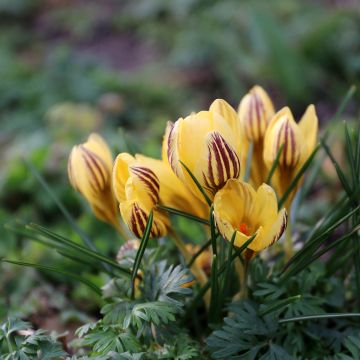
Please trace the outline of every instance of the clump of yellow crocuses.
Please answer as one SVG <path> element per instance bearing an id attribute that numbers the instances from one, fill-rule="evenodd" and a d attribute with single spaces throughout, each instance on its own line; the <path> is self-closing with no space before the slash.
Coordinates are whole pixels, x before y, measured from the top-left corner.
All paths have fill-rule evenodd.
<path id="1" fill-rule="evenodd" d="M 104 140 L 98 135 L 92 134 L 86 143 L 74 147 L 70 155 L 68 168 L 71 184 L 89 201 L 97 218 L 118 226 L 116 201 L 119 202 L 120 215 L 136 238 L 142 238 L 151 211 L 153 212 L 152 237 L 161 237 L 170 233 L 187 261 L 191 258 L 191 251 L 174 234 L 168 214 L 158 205 L 163 205 L 202 219 L 209 219 L 210 208 L 193 178 L 194 176 L 213 205 L 214 216 L 217 229 L 224 239 L 230 241 L 234 233 L 234 245 L 239 248 L 251 237 L 255 237 L 246 250 L 249 258 L 279 240 L 287 225 L 287 214 L 300 181 L 288 198 L 283 209 L 278 209 L 277 196 L 282 196 L 315 147 L 317 135 L 318 122 L 314 106 L 309 106 L 298 125 L 287 106 L 275 114 L 273 103 L 264 89 L 256 85 L 241 100 L 237 113 L 225 100 L 216 99 L 207 110 L 191 114 L 173 123 L 169 122 L 164 135 L 161 161 L 138 154 L 134 156 L 127 153 L 120 153 L 113 164 L 111 153 Z M 264 183 L 281 147 L 282 151 L 277 167 L 272 178 L 274 188 Z M 250 143 L 253 147 L 249 183 L 243 180 Z M 203 282 L 207 275 L 197 265 L 198 276 Z"/>

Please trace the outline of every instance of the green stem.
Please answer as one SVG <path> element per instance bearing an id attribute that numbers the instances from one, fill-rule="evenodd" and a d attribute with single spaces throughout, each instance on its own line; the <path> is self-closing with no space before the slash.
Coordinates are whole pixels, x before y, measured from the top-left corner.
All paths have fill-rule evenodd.
<path id="1" fill-rule="evenodd" d="M 240 259 L 240 255 L 235 263 L 235 267 L 238 274 L 240 286 L 240 291 L 235 295 L 234 300 L 243 300 L 248 298 L 248 288 L 247 284 L 248 270 L 249 260 L 245 258 L 246 259 Z"/>

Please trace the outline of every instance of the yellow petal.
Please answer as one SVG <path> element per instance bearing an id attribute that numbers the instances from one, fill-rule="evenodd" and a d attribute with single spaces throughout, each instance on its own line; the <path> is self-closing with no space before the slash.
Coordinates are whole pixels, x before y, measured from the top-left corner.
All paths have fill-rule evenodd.
<path id="1" fill-rule="evenodd" d="M 318 127 L 318 120 L 315 109 L 314 105 L 309 105 L 299 123 L 300 130 L 301 130 L 304 141 L 307 146 L 307 150 L 308 151 L 304 152 L 305 162 L 308 157 L 315 147 L 317 141 Z"/>
<path id="2" fill-rule="evenodd" d="M 276 220 L 278 212 L 277 198 L 275 192 L 273 188 L 266 184 L 262 184 L 257 190 L 256 195 L 254 211 L 252 215 L 260 225 L 261 223 L 264 227 L 268 224 L 272 224 Z"/>
<path id="3" fill-rule="evenodd" d="M 264 228 L 261 247 L 264 248 L 270 246 L 277 241 L 278 241 L 285 230 L 287 226 L 287 213 L 285 209 L 282 209 L 279 213 L 276 219 L 270 227 L 269 224 Z"/>
<path id="4" fill-rule="evenodd" d="M 127 153 L 120 153 L 116 158 L 114 163 L 112 177 L 113 175 L 113 188 L 117 201 L 121 203 L 121 202 L 126 200 L 125 190 L 126 184 L 130 176 L 129 166 L 135 162 L 135 158 Z"/>
<path id="5" fill-rule="evenodd" d="M 160 200 L 161 204 L 204 218 L 208 218 L 209 213 L 208 206 L 198 199 L 182 182 L 174 173 L 167 162 L 151 158 L 141 155 L 136 155 L 136 159 L 139 164 L 152 170 L 160 181 Z"/>

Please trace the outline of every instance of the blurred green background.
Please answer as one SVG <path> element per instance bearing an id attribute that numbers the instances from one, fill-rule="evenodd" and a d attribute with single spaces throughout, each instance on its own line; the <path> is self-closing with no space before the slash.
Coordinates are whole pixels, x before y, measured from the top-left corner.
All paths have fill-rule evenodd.
<path id="1" fill-rule="evenodd" d="M 52 200 L 42 189 L 23 163 L 22 157 L 29 158 L 41 172 L 56 194 L 102 250 L 115 255 L 120 243 L 113 231 L 95 219 L 84 202 L 69 186 L 66 171 L 67 157 L 73 144 L 84 141 L 91 131 L 99 131 L 111 144 L 113 151 L 138 151 L 153 156 L 160 156 L 160 145 L 166 122 L 207 107 L 214 98 L 223 97 L 236 107 L 247 90 L 255 84 L 260 84 L 269 91 L 278 109 L 287 103 L 299 117 L 309 103 L 315 103 L 322 125 L 332 116 L 349 87 L 360 83 L 360 4 L 357 0 L 325 1 L 275 0 L 271 1 L 149 0 L 87 0 L 0 0 L 0 226 L 19 220 L 37 222 L 69 237 L 75 236 Z M 71 319 L 86 316 L 76 308 L 90 311 L 97 305 L 95 301 L 87 301 L 90 295 L 88 289 L 50 274 L 45 275 L 26 269 L 1 265 L 0 276 L 0 320 L 8 314 L 31 315 L 34 323 L 43 326 L 42 319 L 56 317 L 55 323 L 66 323 Z M 10 232 L 1 230 L 0 256 L 69 267 L 77 266 L 43 249 L 40 245 L 22 241 Z M 355 116 L 360 96 L 358 91 L 347 109 L 348 117 Z M 104 279 L 94 279 L 100 286 Z"/>

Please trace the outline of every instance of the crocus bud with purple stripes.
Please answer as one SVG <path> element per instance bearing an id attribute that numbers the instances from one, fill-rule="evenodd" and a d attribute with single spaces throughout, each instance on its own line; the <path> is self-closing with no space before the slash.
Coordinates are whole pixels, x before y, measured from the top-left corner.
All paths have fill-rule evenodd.
<path id="1" fill-rule="evenodd" d="M 121 153 L 116 158 L 113 169 L 113 187 L 116 198 L 119 203 L 120 211 L 122 218 L 134 235 L 139 239 L 143 236 L 149 217 L 151 211 L 153 211 L 153 220 L 150 237 L 160 237 L 166 235 L 170 224 L 168 217 L 165 213 L 157 209 L 156 206 L 159 202 L 160 194 L 160 182 L 155 172 L 148 167 L 144 162 L 139 159 L 134 157 L 127 153 Z"/>
<path id="2" fill-rule="evenodd" d="M 275 113 L 273 104 L 267 92 L 260 86 L 256 85 L 241 99 L 238 110 L 238 114 L 242 131 L 246 140 L 245 146 L 248 150 L 250 144 L 253 143 L 253 151 L 252 160 L 250 171 L 250 181 L 256 188 L 266 181 L 267 175 L 267 168 L 263 160 L 263 142 L 266 130 L 272 118 Z"/>
<path id="3" fill-rule="evenodd" d="M 318 127 L 318 120 L 314 105 L 309 105 L 306 111 L 298 124 L 295 121 L 291 111 L 288 107 L 283 108 L 274 116 L 269 125 L 265 135 L 263 158 L 269 170 L 271 168 L 282 145 L 283 147 L 276 170 L 273 176 L 272 182 L 280 198 L 286 192 L 291 182 L 309 157 L 316 146 Z M 301 184 L 301 179 L 288 198 L 285 206 L 289 209 L 292 200 L 298 188 Z"/>
<path id="4" fill-rule="evenodd" d="M 240 178 L 241 169 L 240 158 L 241 144 L 239 143 L 240 135 L 235 128 L 236 111 L 223 100 L 216 100 L 211 106 L 209 111 L 202 111 L 198 113 L 193 113 L 185 118 L 181 118 L 173 124 L 169 123 L 167 132 L 166 147 L 168 160 L 170 165 L 175 173 L 183 182 L 199 199 L 203 200 L 203 196 L 186 169 L 181 163 L 185 164 L 186 166 L 196 178 L 211 199 L 212 199 L 217 191 L 223 187 L 228 179 Z"/>
<path id="5" fill-rule="evenodd" d="M 71 185 L 89 202 L 96 217 L 101 220 L 109 223 L 118 229 L 119 225 L 117 216 L 118 212 L 115 199 L 112 190 L 112 163 L 113 161 L 111 152 L 105 141 L 100 135 L 94 133 L 89 136 L 87 142 L 73 147 L 68 160 L 68 174 Z"/>

